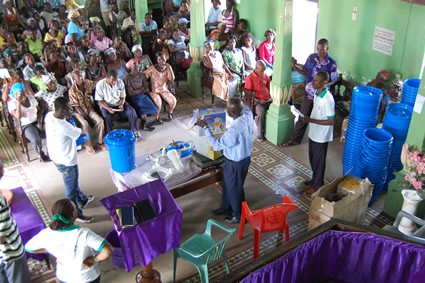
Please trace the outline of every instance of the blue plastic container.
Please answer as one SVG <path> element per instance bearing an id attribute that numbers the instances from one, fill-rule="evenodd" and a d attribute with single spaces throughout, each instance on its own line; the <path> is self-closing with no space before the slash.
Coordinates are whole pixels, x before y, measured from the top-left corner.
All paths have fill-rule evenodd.
<path id="1" fill-rule="evenodd" d="M 413 107 L 407 104 L 399 103 L 392 103 L 387 106 L 386 113 L 383 123 L 383 128 L 392 134 L 394 138 L 394 145 L 393 147 L 389 165 L 389 173 L 400 171 L 403 167 L 400 157 L 401 155 L 402 147 L 405 142 L 409 128 L 410 123 L 413 112 Z"/>
<path id="2" fill-rule="evenodd" d="M 180 153 L 180 157 L 183 158 L 191 155 L 193 148 L 192 144 L 187 142 L 181 141 L 175 141 L 174 143 L 170 143 L 166 148 L 166 152 L 170 151 L 171 150 L 177 150 L 178 153 Z"/>
<path id="3" fill-rule="evenodd" d="M 111 164 L 113 170 L 119 173 L 123 173 L 131 171 L 135 168 L 135 143 L 136 139 L 134 133 L 128 130 L 124 129 L 119 129 L 111 131 L 106 137 L 104 141 L 107 147 L 108 147 Z"/>
<path id="4" fill-rule="evenodd" d="M 76 140 L 76 145 L 79 146 L 83 144 L 83 143 L 87 141 L 89 136 L 88 133 L 84 136 L 80 137 Z"/>
<path id="5" fill-rule="evenodd" d="M 387 178 L 389 162 L 392 150 L 394 138 L 391 133 L 382 129 L 370 128 L 365 130 L 358 157 L 357 163 L 354 171 L 354 175 L 360 178 L 368 178 L 374 185 L 372 196 L 369 204 L 371 205 L 376 201 L 377 197 L 384 187 Z"/>
<path id="6" fill-rule="evenodd" d="M 411 78 L 404 81 L 402 94 L 401 103 L 406 104 L 407 104 L 413 107 L 415 103 L 420 83 L 420 79 L 416 78 Z"/>

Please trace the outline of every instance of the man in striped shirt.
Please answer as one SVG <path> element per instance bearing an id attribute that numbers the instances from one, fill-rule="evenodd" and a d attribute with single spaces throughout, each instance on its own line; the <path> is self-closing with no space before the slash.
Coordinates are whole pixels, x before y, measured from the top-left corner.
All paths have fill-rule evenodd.
<path id="1" fill-rule="evenodd" d="M 31 282 L 30 275 L 22 242 L 15 220 L 11 215 L 10 209 L 6 200 L 2 194 L 0 194 L 0 282 L 10 283 L 21 282 Z M 0 160 L 0 180 L 3 176 L 3 165 Z"/>

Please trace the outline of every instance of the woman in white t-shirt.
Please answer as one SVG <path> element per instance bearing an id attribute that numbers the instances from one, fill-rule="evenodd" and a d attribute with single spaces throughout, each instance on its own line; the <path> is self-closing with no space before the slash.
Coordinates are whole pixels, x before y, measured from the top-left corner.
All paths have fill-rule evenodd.
<path id="1" fill-rule="evenodd" d="M 34 97 L 27 94 L 27 89 L 25 85 L 20 83 L 15 83 L 11 88 L 9 94 L 10 100 L 8 103 L 8 110 L 13 116 L 16 120 L 20 121 L 22 131 L 27 139 L 29 140 L 37 153 L 39 157 L 40 162 L 50 161 L 49 157 L 43 152 L 42 148 L 42 144 L 39 132 L 39 130 L 42 130 L 42 112 L 39 107 L 38 101 Z"/>
<path id="2" fill-rule="evenodd" d="M 78 215 L 75 205 L 70 199 L 61 199 L 54 204 L 52 210 L 53 217 L 49 227 L 43 230 L 27 242 L 25 248 L 28 252 L 35 253 L 50 253 L 57 258 L 56 275 L 61 282 L 72 283 L 96 283 L 100 282 L 100 272 L 98 262 L 106 260 L 112 255 L 113 247 L 104 239 L 87 228 L 82 228 L 74 223 Z"/>

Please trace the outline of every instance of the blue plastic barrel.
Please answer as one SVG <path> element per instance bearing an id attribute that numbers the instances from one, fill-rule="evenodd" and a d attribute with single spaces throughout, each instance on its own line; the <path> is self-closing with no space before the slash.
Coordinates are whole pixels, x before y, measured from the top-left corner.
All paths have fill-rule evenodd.
<path id="1" fill-rule="evenodd" d="M 111 164 L 113 170 L 119 173 L 123 173 L 131 171 L 135 168 L 135 141 L 136 139 L 134 133 L 129 130 L 123 129 L 119 129 L 111 131 L 106 137 L 104 141 L 107 147 L 108 147 Z"/>

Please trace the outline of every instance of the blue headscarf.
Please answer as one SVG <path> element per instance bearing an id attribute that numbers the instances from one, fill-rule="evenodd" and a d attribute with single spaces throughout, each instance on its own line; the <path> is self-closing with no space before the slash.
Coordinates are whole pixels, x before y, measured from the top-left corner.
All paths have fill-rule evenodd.
<path id="1" fill-rule="evenodd" d="M 26 86 L 21 83 L 15 83 L 11 88 L 9 92 L 9 94 L 11 98 L 15 98 L 19 92 L 24 91 L 22 90 L 26 90 Z"/>

